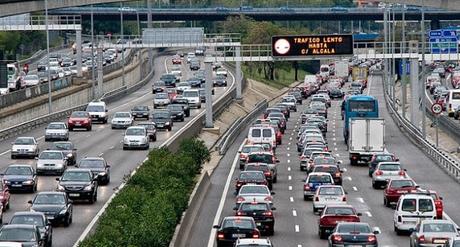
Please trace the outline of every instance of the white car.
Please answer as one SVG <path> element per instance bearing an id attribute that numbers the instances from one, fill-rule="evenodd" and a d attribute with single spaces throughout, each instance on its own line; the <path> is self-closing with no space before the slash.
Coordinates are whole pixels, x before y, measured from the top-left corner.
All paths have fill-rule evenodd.
<path id="1" fill-rule="evenodd" d="M 26 87 L 29 87 L 39 85 L 40 81 L 39 77 L 36 75 L 34 75 L 30 74 L 32 75 L 27 75 L 23 78 L 23 82 L 24 82 Z"/>
<path id="2" fill-rule="evenodd" d="M 191 89 L 183 91 L 182 96 L 184 98 L 188 100 L 190 108 L 191 107 L 195 107 L 199 109 L 201 108 L 201 103 L 200 94 L 198 89 Z"/>
<path id="3" fill-rule="evenodd" d="M 123 140 L 123 150 L 131 148 L 136 148 L 149 149 L 149 137 L 146 129 L 142 126 L 132 126 L 126 129 Z"/>
<path id="4" fill-rule="evenodd" d="M 69 139 L 69 133 L 68 128 L 66 123 L 62 122 L 53 122 L 49 124 L 48 125 L 45 130 L 45 141 L 50 141 L 59 140 L 68 141 Z"/>
<path id="5" fill-rule="evenodd" d="M 172 72 L 170 73 L 176 76 L 176 78 L 179 78 L 179 80 L 182 76 L 182 72 L 180 66 L 175 66 L 173 67 L 172 67 L 170 72 Z"/>
<path id="6" fill-rule="evenodd" d="M 290 109 L 295 112 L 297 111 L 297 101 L 295 97 L 291 95 L 292 96 L 287 95 L 289 96 L 285 96 L 281 99 L 281 103 L 283 103 L 285 105 L 289 106 Z"/>
<path id="7" fill-rule="evenodd" d="M 69 67 L 63 67 L 63 69 L 65 76 L 69 76 L 73 74 L 72 69 Z"/>
<path id="8" fill-rule="evenodd" d="M 169 97 L 167 93 L 161 93 L 159 92 L 155 94 L 153 101 L 154 109 L 158 108 L 159 107 L 165 107 L 171 103 Z"/>
<path id="9" fill-rule="evenodd" d="M 241 187 L 238 192 L 235 203 L 237 208 L 241 202 L 267 202 L 271 204 L 273 204 L 273 200 L 272 196 L 274 193 L 269 190 L 268 186 L 265 185 L 247 184 Z"/>
<path id="10" fill-rule="evenodd" d="M 399 235 L 403 231 L 408 231 L 412 229 L 415 229 L 417 224 L 422 220 L 427 219 L 436 219 L 436 209 L 434 201 L 431 195 L 411 194 L 403 194 L 399 199 L 396 208 L 394 212 L 394 231 Z"/>
<path id="11" fill-rule="evenodd" d="M 407 176 L 405 169 L 402 168 L 400 163 L 398 162 L 379 162 L 375 170 L 372 175 L 372 187 L 375 189 L 386 186 L 387 182 L 391 180 L 391 179 L 406 178 Z"/>
<path id="12" fill-rule="evenodd" d="M 192 89 L 191 88 L 191 87 L 189 83 L 187 82 L 182 82 L 178 84 L 177 83 L 176 89 L 178 93 L 181 93 L 185 91 L 186 90 Z"/>
<path id="13" fill-rule="evenodd" d="M 187 59 L 186 57 L 187 63 L 190 63 L 191 61 L 192 60 L 196 58 L 196 57 L 195 53 L 191 52 L 190 51 L 187 55 Z"/>
<path id="14" fill-rule="evenodd" d="M 59 78 L 61 78 L 65 77 L 65 73 L 63 69 L 64 68 L 59 67 L 58 69 L 57 67 L 57 72 L 59 76 Z"/>
<path id="15" fill-rule="evenodd" d="M 39 153 L 38 143 L 34 137 L 19 137 L 12 143 L 11 154 L 11 159 L 15 159 L 17 157 L 37 157 Z"/>
<path id="16" fill-rule="evenodd" d="M 327 206 L 332 205 L 343 205 L 347 203 L 346 195 L 344 190 L 342 186 L 338 185 L 323 185 L 318 187 L 314 196 L 313 203 L 313 212 L 315 213 L 323 209 Z"/>
<path id="17" fill-rule="evenodd" d="M 52 150 L 47 150 L 42 152 L 41 152 L 38 158 L 37 159 L 36 170 L 37 174 L 47 174 L 49 173 L 61 175 L 66 169 L 68 165 L 67 158 L 63 153 L 62 151 Z"/>
<path id="18" fill-rule="evenodd" d="M 101 101 L 94 101 L 89 103 L 86 109 L 86 113 L 87 112 L 90 114 L 92 121 L 102 121 L 102 123 L 107 123 L 108 119 L 108 113 L 107 115 L 108 110 L 105 102 Z"/>
<path id="19" fill-rule="evenodd" d="M 72 66 L 68 67 L 70 68 L 72 75 L 76 75 L 78 72 L 77 66 Z"/>
<path id="20" fill-rule="evenodd" d="M 226 69 L 222 68 L 218 68 L 216 72 L 216 76 L 222 75 L 223 76 L 227 77 L 228 72 L 227 71 Z"/>
<path id="21" fill-rule="evenodd" d="M 130 112 L 116 112 L 113 116 L 112 120 L 111 121 L 111 127 L 112 129 L 121 128 L 127 128 L 133 124 L 133 117 Z"/>

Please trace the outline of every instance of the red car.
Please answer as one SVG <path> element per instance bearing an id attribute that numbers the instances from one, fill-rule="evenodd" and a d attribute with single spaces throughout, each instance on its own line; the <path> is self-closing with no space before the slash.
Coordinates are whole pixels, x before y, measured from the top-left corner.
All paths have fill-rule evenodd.
<path id="1" fill-rule="evenodd" d="M 174 88 L 167 88 L 168 98 L 169 96 L 170 101 L 174 101 L 176 98 L 178 94 L 177 93 L 176 89 Z"/>
<path id="2" fill-rule="evenodd" d="M 277 145 L 281 145 L 282 143 L 282 138 L 283 134 L 281 130 L 280 129 L 277 124 L 271 124 L 271 128 L 272 126 L 275 132 L 276 142 Z"/>
<path id="3" fill-rule="evenodd" d="M 250 184 L 267 185 L 268 187 L 268 183 L 263 172 L 259 171 L 242 171 L 236 181 L 235 188 L 237 193 L 241 187 L 246 184 Z"/>
<path id="4" fill-rule="evenodd" d="M 432 190 L 422 189 L 418 189 L 416 190 L 411 192 L 411 193 L 418 194 L 423 194 L 428 195 L 432 197 L 435 203 L 436 214 L 436 218 L 438 219 L 442 219 L 443 217 L 443 198 L 439 196 L 439 195 L 436 191 Z"/>
<path id="5" fill-rule="evenodd" d="M 9 208 L 10 204 L 9 205 L 10 197 L 10 193 L 8 187 L 2 181 L 0 187 L 0 200 L 2 204 L 2 210 L 4 211 Z"/>
<path id="6" fill-rule="evenodd" d="M 91 117 L 89 113 L 84 111 L 75 111 L 74 110 L 68 119 L 67 124 L 70 131 L 71 131 L 75 128 L 84 128 L 89 131 L 91 131 L 92 127 L 92 122 Z"/>
<path id="7" fill-rule="evenodd" d="M 319 219 L 318 224 L 318 232 L 320 239 L 325 239 L 332 231 L 336 226 L 338 222 L 360 222 L 361 213 L 357 213 L 353 206 L 349 205 L 332 205 L 330 206 L 326 206 L 322 212 Z"/>
<path id="8" fill-rule="evenodd" d="M 174 57 L 173 55 L 172 62 L 174 64 L 181 64 L 182 62 L 181 58 L 179 57 L 181 56 L 176 55 Z"/>
<path id="9" fill-rule="evenodd" d="M 399 199 L 402 194 L 406 194 L 409 193 L 418 188 L 418 186 L 412 179 L 408 178 L 403 178 L 399 179 L 393 179 L 388 182 L 387 186 L 384 191 L 384 205 L 388 207 L 389 207 L 392 202 L 396 203 Z"/>

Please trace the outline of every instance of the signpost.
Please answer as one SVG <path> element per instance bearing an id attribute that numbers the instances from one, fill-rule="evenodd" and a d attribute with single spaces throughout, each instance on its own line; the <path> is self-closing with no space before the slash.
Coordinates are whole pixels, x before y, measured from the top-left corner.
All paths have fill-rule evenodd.
<path id="1" fill-rule="evenodd" d="M 439 121 L 438 120 L 439 116 L 442 112 L 443 109 L 441 104 L 437 103 L 433 103 L 431 107 L 431 110 L 432 112 L 435 116 L 435 123 L 434 123 L 436 128 L 435 131 L 435 135 L 436 147 L 438 147 L 438 139 L 439 141 L 438 132 L 438 125 Z"/>
<path id="2" fill-rule="evenodd" d="M 451 30 L 442 29 L 438 30 L 433 30 L 429 32 L 429 38 L 431 53 L 436 54 L 444 54 L 457 53 L 458 51 L 458 38 L 455 30 Z"/>
<path id="3" fill-rule="evenodd" d="M 274 58 L 291 57 L 301 57 L 324 56 L 344 55 L 349 56 L 353 55 L 353 35 L 299 35 L 297 36 L 272 36 L 272 55 Z"/>

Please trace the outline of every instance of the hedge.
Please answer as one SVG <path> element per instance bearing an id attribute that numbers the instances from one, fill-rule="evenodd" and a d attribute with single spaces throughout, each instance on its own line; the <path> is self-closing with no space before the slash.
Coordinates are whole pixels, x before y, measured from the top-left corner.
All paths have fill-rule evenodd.
<path id="1" fill-rule="evenodd" d="M 152 150 L 149 154 L 149 159 L 139 169 L 136 174 L 127 181 L 127 185 L 120 191 L 107 208 L 105 212 L 100 218 L 94 234 L 86 238 L 79 246 L 84 247 L 106 247 L 111 246 L 118 247 L 122 246 L 131 247 L 163 247 L 168 246 L 177 224 L 180 220 L 183 212 L 187 207 L 190 194 L 195 184 L 195 179 L 200 171 L 204 162 L 210 160 L 210 154 L 203 141 L 196 139 L 187 139 L 182 142 L 177 153 L 173 153 L 164 148 Z"/>

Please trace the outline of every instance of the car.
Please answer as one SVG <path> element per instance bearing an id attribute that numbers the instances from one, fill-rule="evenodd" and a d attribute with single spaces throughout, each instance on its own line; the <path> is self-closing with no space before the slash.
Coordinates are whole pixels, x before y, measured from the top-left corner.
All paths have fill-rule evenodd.
<path id="1" fill-rule="evenodd" d="M 152 122 L 142 122 L 140 123 L 139 123 L 135 126 L 140 126 L 144 127 L 147 131 L 148 136 L 150 141 L 156 141 L 157 139 L 157 134 L 156 125 Z"/>
<path id="2" fill-rule="evenodd" d="M 243 239 L 238 239 L 235 243 L 235 247 L 249 247 L 247 246 L 256 247 L 274 247 L 269 239 L 248 238 L 241 238 Z"/>
<path id="3" fill-rule="evenodd" d="M 27 202 L 31 205 L 29 209 L 33 212 L 41 212 L 45 214 L 47 219 L 53 224 L 57 225 L 62 223 L 66 228 L 72 223 L 73 213 L 73 207 L 72 200 L 70 200 L 65 192 L 47 191 L 37 193 L 34 198 Z"/>
<path id="4" fill-rule="evenodd" d="M 417 188 L 417 190 L 409 192 L 412 194 L 419 194 L 430 195 L 433 199 L 435 204 L 436 212 L 436 219 L 443 219 L 443 199 L 437 192 L 433 190 Z"/>
<path id="5" fill-rule="evenodd" d="M 233 246 L 236 241 L 241 238 L 260 238 L 260 232 L 257 228 L 255 221 L 252 217 L 239 216 L 224 217 L 219 225 L 214 225 L 213 228 L 218 230 L 216 232 L 216 237 L 217 247 L 229 246 Z"/>
<path id="6" fill-rule="evenodd" d="M 297 103 L 301 105 L 303 101 L 303 99 L 302 94 L 298 91 L 294 91 L 296 90 L 288 92 L 288 96 L 289 95 L 295 96 L 293 97 L 295 98 Z"/>
<path id="7" fill-rule="evenodd" d="M 327 205 L 321 213 L 318 222 L 318 234 L 321 239 L 326 239 L 336 226 L 340 222 L 360 222 L 360 217 L 362 214 L 357 212 L 353 206 L 349 205 Z"/>
<path id="8" fill-rule="evenodd" d="M 200 61 L 196 60 L 191 60 L 190 63 L 190 70 L 199 70 L 201 68 Z"/>
<path id="9" fill-rule="evenodd" d="M 202 80 L 198 78 L 194 77 L 191 77 L 193 78 L 189 78 L 186 82 L 190 85 L 191 88 L 197 88 L 201 87 L 202 83 Z"/>
<path id="10" fill-rule="evenodd" d="M 97 178 L 99 185 L 106 185 L 110 183 L 110 167 L 111 167 L 103 157 L 86 157 L 82 159 L 81 159 L 76 167 L 81 168 L 88 169 L 92 172 L 93 176 Z"/>
<path id="11" fill-rule="evenodd" d="M 150 138 L 148 135 L 146 128 L 142 126 L 132 126 L 128 128 L 127 128 L 124 135 L 123 140 L 123 150 L 132 149 L 141 149 L 148 150 L 150 147 L 150 141 L 149 143 Z"/>
<path id="12" fill-rule="evenodd" d="M 202 46 L 204 47 L 197 47 L 195 50 L 195 55 L 198 56 L 204 56 L 205 50 L 206 52 L 206 47 Z"/>
<path id="13" fill-rule="evenodd" d="M 103 124 L 107 123 L 108 119 L 108 110 L 105 102 L 101 101 L 93 101 L 89 103 L 88 104 L 85 111 L 89 113 L 91 117 L 92 121 L 99 121 L 103 123 Z"/>
<path id="14" fill-rule="evenodd" d="M 282 103 L 289 106 L 289 109 L 292 111 L 297 112 L 297 99 L 293 96 L 285 96 L 281 99 L 281 103 Z"/>
<path id="15" fill-rule="evenodd" d="M 307 173 L 310 173 L 316 166 L 321 165 L 338 165 L 338 164 L 335 158 L 331 155 L 328 155 L 326 154 L 330 152 L 313 152 L 310 156 L 307 166 Z"/>
<path id="16" fill-rule="evenodd" d="M 347 199 L 346 194 L 342 186 L 340 185 L 320 185 L 316 190 L 315 194 L 313 198 L 313 212 L 315 213 L 324 209 L 324 207 L 331 205 L 342 205 L 347 204 Z"/>
<path id="17" fill-rule="evenodd" d="M 239 161 L 240 166 L 240 170 L 243 170 L 247 161 L 247 159 L 249 154 L 255 152 L 263 152 L 264 150 L 264 148 L 260 145 L 254 145 L 250 144 L 248 145 L 244 145 L 238 153 L 240 154 L 239 157 L 240 163 Z"/>
<path id="18" fill-rule="evenodd" d="M 92 129 L 92 121 L 91 117 L 89 113 L 84 111 L 73 111 L 67 120 L 67 125 L 70 132 L 76 128 L 83 128 L 89 131 L 93 130 Z"/>
<path id="19" fill-rule="evenodd" d="M 183 122 L 185 121 L 185 114 L 183 110 L 183 107 L 179 105 L 174 105 L 168 105 L 167 109 L 170 111 L 173 122 L 174 120 L 178 121 Z"/>
<path id="20" fill-rule="evenodd" d="M 180 65 L 182 62 L 182 60 L 179 55 L 174 55 L 176 56 L 173 56 L 172 60 L 172 64 L 175 64 Z"/>
<path id="21" fill-rule="evenodd" d="M 166 87 L 166 85 L 164 81 L 157 81 L 153 83 L 152 88 L 152 93 L 154 94 L 160 92 L 164 92 Z"/>
<path id="22" fill-rule="evenodd" d="M 171 131 L 173 126 L 172 116 L 169 110 L 162 110 L 160 111 L 155 111 L 152 115 L 152 122 L 155 123 L 156 128 L 159 129 L 165 129 L 169 131 Z"/>
<path id="23" fill-rule="evenodd" d="M 328 242 L 330 247 L 348 246 L 352 246 L 354 245 L 359 246 L 374 247 L 378 247 L 378 243 L 376 235 L 379 234 L 379 231 L 375 229 L 371 229 L 368 223 L 356 222 L 339 222 L 336 227 L 330 236 L 329 235 Z"/>
<path id="24" fill-rule="evenodd" d="M 417 226 L 413 229 L 411 229 L 410 241 L 410 245 L 415 247 L 428 246 L 444 246 L 449 239 L 454 238 L 460 236 L 457 227 L 449 220 L 436 219 L 434 220 L 424 220 L 417 224 Z"/>
<path id="25" fill-rule="evenodd" d="M 376 153 L 374 154 L 373 154 L 371 159 L 369 162 L 369 177 L 372 177 L 372 173 L 373 174 L 378 163 L 383 162 L 387 162 L 392 161 L 396 162 L 400 160 L 393 154 L 389 153 Z"/>
<path id="26" fill-rule="evenodd" d="M 336 165 L 325 164 L 321 165 L 315 165 L 313 169 L 312 168 L 312 172 L 325 172 L 330 173 L 334 180 L 334 184 L 338 185 L 342 185 L 343 181 L 342 175 L 343 171 Z"/>
<path id="27" fill-rule="evenodd" d="M 176 76 L 176 78 L 179 78 L 179 81 L 182 76 L 182 74 L 181 67 L 177 65 L 176 65 L 174 66 L 170 69 L 170 73 Z"/>
<path id="28" fill-rule="evenodd" d="M 66 141 L 61 141 L 59 142 L 53 142 L 51 148 L 48 150 L 57 150 L 62 151 L 66 158 L 69 165 L 74 165 L 76 164 L 77 156 L 77 150 L 73 144 L 72 142 Z"/>
<path id="29" fill-rule="evenodd" d="M 398 236 L 405 231 L 411 231 L 416 228 L 416 226 L 420 220 L 420 218 L 422 215 L 424 220 L 435 219 L 436 217 L 436 211 L 434 201 L 430 195 L 412 194 L 405 194 L 400 197 L 395 210 L 393 218 L 394 230 Z"/>
<path id="30" fill-rule="evenodd" d="M 18 224 L 11 224 L 9 225 L 5 225 L 1 227 L 0 232 L 0 242 L 10 242 L 21 243 L 21 246 L 28 246 L 45 247 L 45 241 L 42 239 L 40 230 L 39 230 L 38 226 L 34 225 Z"/>
<path id="31" fill-rule="evenodd" d="M 268 185 L 268 183 L 263 172 L 259 171 L 242 171 L 236 179 L 235 188 L 237 194 L 238 192 L 243 185 L 248 184 Z"/>
<path id="32" fill-rule="evenodd" d="M 131 110 L 131 114 L 134 120 L 138 119 L 140 118 L 149 120 L 150 110 L 148 106 L 142 105 L 140 106 L 134 106 Z"/>
<path id="33" fill-rule="evenodd" d="M 168 93 L 156 93 L 153 100 L 154 109 L 158 108 L 159 107 L 165 107 L 170 104 L 171 101 L 169 97 Z"/>
<path id="34" fill-rule="evenodd" d="M 262 152 L 252 152 L 248 154 L 246 161 L 247 164 L 252 163 L 261 163 L 268 164 L 271 169 L 275 169 L 276 167 L 276 163 L 278 163 L 280 162 L 276 157 L 273 152 L 268 151 L 264 151 Z"/>
<path id="35" fill-rule="evenodd" d="M 248 216 L 253 218 L 256 223 L 256 225 L 260 232 L 270 236 L 274 234 L 275 218 L 273 212 L 276 208 L 272 206 L 267 202 L 262 202 L 252 201 L 250 202 L 244 202 L 240 203 L 239 207 L 233 208 L 236 210 L 235 215 L 238 216 Z"/>
<path id="36" fill-rule="evenodd" d="M 181 93 L 185 90 L 191 89 L 191 86 L 189 82 L 180 82 L 179 84 L 178 82 L 176 89 L 178 94 L 183 94 Z"/>
<path id="37" fill-rule="evenodd" d="M 45 129 L 45 141 L 49 141 L 60 140 L 68 141 L 69 139 L 69 132 L 66 123 L 62 122 L 52 122 L 48 124 L 48 125 Z"/>
<path id="38" fill-rule="evenodd" d="M 187 59 L 187 63 L 189 63 L 194 59 L 196 59 L 196 56 L 194 52 L 188 52 L 187 54 L 186 61 Z"/>
<path id="39" fill-rule="evenodd" d="M 11 152 L 11 159 L 14 159 L 18 157 L 33 157 L 31 158 L 37 157 L 40 151 L 39 150 L 38 143 L 34 137 L 19 137 L 12 143 Z"/>
<path id="40" fill-rule="evenodd" d="M 267 202 L 271 204 L 273 204 L 273 199 L 272 195 L 276 194 L 274 193 L 276 192 L 271 192 L 267 185 L 260 184 L 260 185 L 252 183 L 250 184 L 242 185 L 235 199 L 235 204 L 237 208 L 241 202 Z"/>
<path id="41" fill-rule="evenodd" d="M 403 194 L 409 193 L 413 190 L 417 189 L 419 187 L 418 186 L 412 179 L 408 178 L 397 178 L 395 179 L 391 179 L 384 190 L 383 196 L 384 198 L 383 202 L 385 206 L 390 207 L 391 203 L 396 203 Z"/>
<path id="42" fill-rule="evenodd" d="M 407 177 L 406 171 L 407 170 L 402 168 L 400 163 L 398 162 L 380 162 L 377 166 L 372 176 L 372 187 L 375 189 L 385 187 L 388 181 L 392 179 L 405 178 Z"/>
<path id="43" fill-rule="evenodd" d="M 203 104 L 204 103 L 206 102 L 206 89 L 203 88 L 199 88 L 201 89 L 197 89 L 199 90 L 199 94 L 200 100 Z M 214 95 L 214 89 L 212 89 L 211 95 Z"/>
<path id="44" fill-rule="evenodd" d="M 328 173 L 322 172 L 318 173 L 309 173 L 307 177 L 304 181 L 303 191 L 304 195 L 304 200 L 308 200 L 312 198 L 315 194 L 318 187 L 322 185 L 333 185 L 334 183 L 332 176 Z"/>
<path id="45" fill-rule="evenodd" d="M 62 151 L 56 150 L 44 150 L 46 151 L 42 151 L 37 159 L 36 166 L 36 171 L 38 175 L 45 174 L 56 174 L 60 175 L 67 169 L 68 163 L 68 159 L 64 154 Z"/>
<path id="46" fill-rule="evenodd" d="M 26 191 L 33 192 L 37 191 L 37 187 L 38 183 L 37 175 L 34 169 L 31 165 L 23 164 L 13 164 L 8 166 L 2 175 L 2 182 L 6 188 L 7 187 L 9 191 Z"/>
<path id="47" fill-rule="evenodd" d="M 215 73 L 217 77 L 218 76 L 222 76 L 227 77 L 228 73 L 226 69 L 224 68 L 218 68 Z"/>
<path id="48" fill-rule="evenodd" d="M 111 121 L 111 128 L 114 129 L 122 128 L 126 128 L 130 127 L 133 123 L 133 117 L 130 112 L 116 112 L 113 116 L 112 120 Z"/>
<path id="49" fill-rule="evenodd" d="M 11 225 L 33 225 L 38 227 L 40 233 L 40 237 L 44 242 L 45 247 L 52 247 L 52 240 L 53 230 L 51 224 L 46 217 L 44 213 L 40 212 L 21 211 L 19 212 L 15 212 L 8 224 Z"/>
<path id="50" fill-rule="evenodd" d="M 345 94 L 344 93 L 340 88 L 334 88 L 329 91 L 329 96 L 330 94 L 331 99 L 338 99 L 336 98 L 340 99 L 343 98 Z"/>
<path id="51" fill-rule="evenodd" d="M 216 87 L 227 87 L 227 78 L 225 76 L 221 75 L 219 76 L 217 76 L 213 81 L 213 86 Z"/>
<path id="52" fill-rule="evenodd" d="M 188 100 L 180 96 L 178 96 L 170 103 L 174 105 L 178 105 L 182 106 L 185 116 L 186 117 L 190 117 L 190 108 L 188 104 Z"/>
<path id="53" fill-rule="evenodd" d="M 38 76 L 38 75 L 29 74 L 29 75 L 24 76 L 23 81 L 26 87 L 36 86 L 40 84 L 40 80 Z"/>
<path id="54" fill-rule="evenodd" d="M 97 191 L 98 187 L 97 176 L 94 176 L 92 171 L 90 169 L 82 168 L 72 168 L 65 171 L 60 178 L 56 178 L 57 183 L 56 191 L 65 192 L 70 199 L 77 200 L 88 200 L 92 204 L 97 201 Z"/>
<path id="55" fill-rule="evenodd" d="M 460 237 L 454 237 L 449 239 L 448 239 L 444 246 L 445 247 L 456 247 L 460 246 Z"/>
<path id="56" fill-rule="evenodd" d="M 176 76 L 172 74 L 163 74 L 160 78 L 160 80 L 164 82 L 166 88 L 172 88 L 176 86 L 176 82 L 178 82 L 178 80 Z"/>
<path id="57" fill-rule="evenodd" d="M 182 97 L 188 100 L 190 108 L 191 107 L 195 107 L 199 109 L 201 108 L 201 101 L 199 91 L 198 89 L 191 89 L 189 90 L 185 90 L 182 95 Z"/>
<path id="58" fill-rule="evenodd" d="M 250 164 L 246 164 L 244 171 L 261 171 L 263 172 L 268 183 L 268 186 L 271 191 L 274 182 L 276 181 L 275 178 L 277 175 L 276 170 L 276 166 L 273 170 L 268 164 L 260 163 L 248 163 Z"/>
<path id="59" fill-rule="evenodd" d="M 274 112 L 278 112 L 284 114 L 280 108 L 268 107 L 270 108 L 266 108 L 263 114 L 263 118 L 266 119 L 269 115 L 270 113 Z"/>

